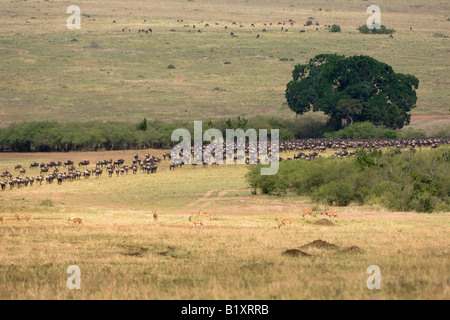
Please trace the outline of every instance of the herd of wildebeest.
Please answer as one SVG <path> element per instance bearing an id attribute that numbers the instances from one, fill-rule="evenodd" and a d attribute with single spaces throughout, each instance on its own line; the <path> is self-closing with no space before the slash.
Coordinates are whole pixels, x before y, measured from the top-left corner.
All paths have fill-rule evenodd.
<path id="1" fill-rule="evenodd" d="M 266 33 L 268 28 L 273 26 L 274 28 L 275 26 L 282 32 L 289 32 L 289 27 L 294 27 L 296 23 L 291 19 L 288 21 L 279 21 L 276 23 L 272 22 L 262 23 L 263 29 L 257 29 L 257 24 L 253 23 L 249 24 L 250 27 L 255 29 L 262 33 Z M 191 30 L 198 33 L 202 33 L 202 28 L 204 30 L 210 27 L 210 23 L 206 23 L 202 20 L 199 24 L 183 24 L 183 28 L 187 30 L 190 34 Z M 229 32 L 229 35 L 237 38 L 236 31 L 233 27 L 239 27 L 240 29 L 246 27 L 244 24 L 239 24 L 235 21 L 233 21 L 230 26 L 226 25 L 223 26 L 223 29 Z M 146 26 L 137 30 L 137 34 L 153 34 L 153 29 Z M 302 27 L 311 27 L 318 31 L 320 26 L 319 22 L 313 23 L 309 22 L 302 25 Z M 130 33 L 132 29 L 128 27 L 121 28 L 123 33 L 126 32 Z M 302 28 L 297 32 L 301 33 L 305 33 L 307 29 Z M 331 25 L 324 24 L 324 29 L 330 29 Z M 176 23 L 184 23 L 184 19 L 178 19 Z M 216 22 L 215 21 L 214 25 L 219 27 L 220 23 Z M 260 38 L 260 33 L 256 33 L 256 38 Z M 147 23 L 147 19 L 143 19 L 143 24 Z M 171 32 L 176 32 L 176 29 L 170 29 Z M 117 21 L 113 19 L 112 23 L 117 23 Z"/>
<path id="2" fill-rule="evenodd" d="M 294 20 L 290 19 L 287 21 L 269 22 L 261 24 L 262 29 L 258 28 L 257 23 L 250 23 L 249 25 L 239 24 L 235 21 L 231 22 L 231 26 L 225 25 L 222 28 L 232 37 L 238 37 L 237 32 L 233 27 L 241 29 L 250 26 L 250 27 L 261 31 L 256 31 L 256 38 L 260 38 L 260 35 L 267 32 L 269 28 L 276 28 L 281 32 L 287 33 L 285 32 L 295 31 L 289 28 L 297 25 Z M 206 23 L 202 20 L 199 24 L 183 24 L 183 28 L 189 33 L 192 31 L 197 33 L 201 33 L 210 27 L 210 23 Z M 305 33 L 309 28 L 317 32 L 319 29 L 320 24 L 317 20 L 314 24 L 311 20 L 301 26 L 297 33 Z M 144 34 L 149 35 L 153 34 L 153 29 L 146 26 L 137 30 L 137 34 Z M 123 33 L 128 32 L 129 34 L 133 30 L 127 26 L 121 29 Z M 330 30 L 332 26 L 328 24 L 323 25 L 324 29 Z M 176 23 L 184 23 L 184 19 L 178 19 Z M 217 28 L 221 23 L 215 22 L 214 24 Z M 178 30 L 171 28 L 169 32 L 175 32 Z M 147 19 L 143 19 L 143 24 L 147 23 Z M 117 23 L 117 21 L 113 19 L 112 23 Z M 393 35 L 389 35 L 389 38 L 393 39 Z M 309 19 L 315 20 L 311 16 Z M 410 31 L 413 31 L 412 27 L 410 27 Z"/>
<path id="3" fill-rule="evenodd" d="M 158 165 L 163 160 L 147 153 L 143 159 L 136 153 L 130 163 L 125 165 L 125 159 L 97 161 L 94 167 L 88 168 L 94 164 L 87 160 L 80 161 L 76 164 L 72 160 L 43 163 L 32 162 L 29 166 L 29 170 L 40 170 L 40 174 L 35 177 L 26 176 L 27 169 L 21 164 L 16 165 L 13 172 L 6 170 L 2 171 L 0 184 L 1 190 L 18 188 L 31 186 L 35 183 L 43 183 L 50 184 L 56 181 L 59 186 L 66 181 L 71 182 L 92 177 L 101 178 L 104 172 L 110 177 L 125 175 L 129 173 L 137 174 L 139 170 L 147 174 L 157 173 Z M 450 144 L 450 137 L 436 137 L 434 138 L 397 139 L 353 140 L 331 139 L 302 139 L 281 141 L 278 147 L 280 154 L 295 152 L 292 157 L 279 157 L 279 161 L 285 161 L 301 159 L 312 160 L 320 157 L 328 149 L 336 151 L 330 156 L 340 158 L 356 155 L 357 150 L 362 148 L 367 149 L 398 148 L 402 149 L 407 148 L 436 148 L 443 144 Z M 249 164 L 249 155 L 257 150 L 257 145 L 246 143 L 238 145 L 234 143 L 234 155 L 240 146 L 246 155 L 245 163 Z M 203 167 L 218 165 L 214 154 L 221 149 L 219 145 L 208 152 L 212 157 L 201 161 Z M 169 171 L 174 170 L 178 167 L 182 167 L 183 163 L 176 163 L 172 159 L 176 154 L 172 149 L 172 153 L 163 153 L 164 161 L 173 161 L 169 165 Z M 202 156 L 213 144 L 203 145 Z M 227 153 L 225 144 L 222 145 L 223 157 L 226 158 Z M 268 155 L 276 149 L 268 143 Z M 191 166 L 196 166 L 199 162 L 193 161 Z M 235 155 L 233 160 L 238 160 L 239 156 Z M 192 146 L 190 154 L 195 154 Z"/>

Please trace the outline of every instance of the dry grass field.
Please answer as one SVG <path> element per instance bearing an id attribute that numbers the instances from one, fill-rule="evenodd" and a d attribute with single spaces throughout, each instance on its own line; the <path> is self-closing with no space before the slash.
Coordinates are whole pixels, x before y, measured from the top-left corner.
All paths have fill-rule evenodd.
<path id="1" fill-rule="evenodd" d="M 142 174 L 83 179 L 79 181 L 29 187 L 0 192 L 0 213 L 5 219 L 0 228 L 0 299 L 326 299 L 450 299 L 449 231 L 450 227 L 450 213 L 423 214 L 387 211 L 381 208 L 356 206 L 327 208 L 340 214 L 336 220 L 323 215 L 324 208 L 306 198 L 290 195 L 283 197 L 252 195 L 244 178 L 247 167 L 242 165 L 199 168 L 185 167 L 169 171 L 169 161 L 163 161 L 155 175 Z M 27 164 L 33 161 L 72 160 L 132 159 L 134 150 L 98 153 L 1 154 L 0 167 L 14 172 L 15 164 Z M 81 290 L 66 289 L 67 268 L 71 264 L 81 268 Z M 369 265 L 379 265 L 381 272 L 381 290 L 369 290 L 365 284 L 369 275 L 366 271 Z M 282 253 L 290 249 L 300 250 L 310 256 L 289 256 Z M 196 219 L 204 219 L 204 228 L 196 227 L 188 220 L 191 215 Z M 200 209 L 214 213 L 212 220 L 197 215 Z M 140 150 L 138 154 L 162 155 L 162 150 Z M 66 219 L 81 217 L 85 227 L 75 225 Z M 277 228 L 281 220 L 291 218 L 293 224 Z M 28 213 L 33 217 L 30 221 L 16 219 L 15 214 L 23 216 Z M 314 216 L 301 217 L 308 207 L 314 210 Z M 153 209 L 159 214 L 157 223 L 153 219 Z"/>

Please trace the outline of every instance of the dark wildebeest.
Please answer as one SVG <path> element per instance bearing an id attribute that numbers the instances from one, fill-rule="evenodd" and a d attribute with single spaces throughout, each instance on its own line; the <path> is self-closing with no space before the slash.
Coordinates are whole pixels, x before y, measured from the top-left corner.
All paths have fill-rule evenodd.
<path id="1" fill-rule="evenodd" d="M 40 166 L 39 165 L 37 162 L 34 162 L 30 164 L 30 169 L 36 168 Z"/>

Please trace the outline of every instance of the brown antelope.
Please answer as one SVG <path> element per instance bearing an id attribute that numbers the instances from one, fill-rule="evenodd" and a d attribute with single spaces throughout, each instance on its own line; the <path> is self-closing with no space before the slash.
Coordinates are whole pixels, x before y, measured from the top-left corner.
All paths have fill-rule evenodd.
<path id="1" fill-rule="evenodd" d="M 337 218 L 338 216 L 338 212 L 334 211 L 330 212 L 327 212 L 325 213 L 327 216 Z"/>
<path id="2" fill-rule="evenodd" d="M 20 220 L 20 215 L 19 214 L 15 214 L 16 219 L 19 220 Z"/>
<path id="3" fill-rule="evenodd" d="M 304 218 L 306 215 L 310 215 L 311 217 L 313 210 L 311 209 L 307 209 L 307 211 L 306 209 L 302 215 Z"/>
<path id="4" fill-rule="evenodd" d="M 199 219 L 192 220 L 191 218 L 193 217 L 191 216 L 190 215 L 189 220 L 190 222 L 194 224 L 194 228 L 195 227 L 198 225 L 201 227 L 199 228 L 203 228 L 204 224 L 204 221 Z"/>
<path id="5" fill-rule="evenodd" d="M 198 213 L 201 215 L 206 216 L 204 217 L 209 216 L 209 218 L 211 221 L 213 214 L 212 212 L 204 212 L 201 210 L 200 209 Z"/>
<path id="6" fill-rule="evenodd" d="M 25 214 L 25 218 L 27 222 L 28 221 L 33 217 L 29 214 Z"/>
<path id="7" fill-rule="evenodd" d="M 0 220 L 2 223 L 3 225 L 4 220 L 3 216 L 0 215 Z"/>
<path id="8" fill-rule="evenodd" d="M 287 224 L 291 225 L 292 224 L 292 220 L 290 219 L 286 219 L 282 220 L 280 224 L 279 223 L 278 228 L 282 228 L 280 227 Z"/>
<path id="9" fill-rule="evenodd" d="M 154 211 L 153 209 L 153 218 L 156 223 L 158 220 L 158 214 L 155 209 Z"/>
<path id="10" fill-rule="evenodd" d="M 69 217 L 68 221 L 70 221 L 74 223 L 74 226 L 77 222 L 79 224 L 77 225 L 82 225 L 84 226 L 83 222 L 82 224 L 82 220 L 81 218 L 77 218 L 71 219 Z"/>

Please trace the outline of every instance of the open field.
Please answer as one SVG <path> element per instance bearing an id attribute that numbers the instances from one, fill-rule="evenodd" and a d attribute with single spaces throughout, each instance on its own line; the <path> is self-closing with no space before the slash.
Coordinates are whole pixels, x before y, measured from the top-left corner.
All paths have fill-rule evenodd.
<path id="1" fill-rule="evenodd" d="M 335 220 L 320 214 L 325 209 L 303 197 L 292 195 L 281 197 L 259 195 L 252 196 L 244 177 L 248 167 L 242 165 L 201 168 L 184 167 L 169 172 L 169 161 L 162 162 L 156 174 L 143 174 L 84 179 L 80 181 L 30 187 L 0 192 L 0 213 L 5 219 L 0 231 L 0 299 L 296 299 L 450 299 L 450 232 L 450 213 L 423 214 L 386 211 L 377 207 L 331 207 L 328 211 L 339 211 L 339 217 Z M 15 164 L 55 160 L 98 160 L 121 157 L 128 160 L 132 158 L 134 150 L 109 152 L 18 154 L 1 154 L 0 168 L 13 170 Z M 65 271 L 70 264 L 81 267 L 81 290 L 68 290 L 65 285 L 68 275 Z M 381 290 L 368 290 L 366 268 L 377 264 L 381 270 Z M 312 256 L 294 257 L 283 255 L 283 251 L 296 248 Z M 187 220 L 191 216 L 205 220 L 205 228 L 195 227 Z M 213 211 L 213 220 L 197 216 L 199 209 Z M 66 220 L 70 218 L 83 218 L 84 227 L 79 228 Z M 294 224 L 277 229 L 277 225 L 285 218 L 291 218 Z M 32 214 L 31 221 L 15 220 L 15 213 L 22 215 Z M 162 150 L 139 150 L 140 156 L 148 151 L 151 155 L 161 156 Z M 311 207 L 316 216 L 302 218 L 301 213 Z M 155 208 L 159 214 L 158 222 L 153 221 L 152 212 Z M 325 218 L 331 225 L 315 224 Z M 319 239 L 327 242 L 313 242 Z"/>
<path id="2" fill-rule="evenodd" d="M 386 35 L 361 35 L 355 28 L 366 23 L 368 1 L 303 1 L 299 3 L 286 0 L 278 1 L 213 1 L 196 1 L 176 0 L 160 2 L 152 1 L 78 1 L 82 15 L 80 30 L 68 30 L 66 26 L 68 2 L 64 1 L 2 1 L 0 39 L 0 126 L 4 127 L 13 122 L 36 120 L 124 120 L 136 122 L 144 118 L 167 120 L 205 120 L 235 116 L 239 114 L 256 115 L 274 115 L 288 118 L 294 116 L 285 104 L 284 91 L 295 64 L 304 63 L 318 53 L 359 54 L 369 55 L 392 66 L 396 72 L 413 74 L 420 80 L 417 108 L 412 111 L 412 125 L 433 132 L 435 125 L 447 125 L 450 121 L 448 110 L 449 92 L 449 37 L 449 4 L 447 0 L 417 1 L 378 1 L 382 14 L 382 24 L 397 31 L 392 40 Z M 324 24 L 340 24 L 342 33 L 329 33 Z M 320 24 L 307 27 L 302 26 L 311 17 Z M 139 34 L 137 30 L 152 27 L 152 34 Z M 278 22 L 285 22 L 288 32 L 281 31 Z M 238 37 L 231 37 L 229 32 L 234 32 Z M 289 26 L 289 18 L 296 22 Z M 176 69 L 167 69 L 172 64 Z"/>

